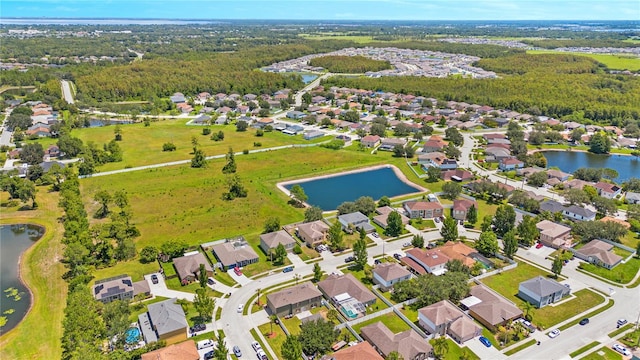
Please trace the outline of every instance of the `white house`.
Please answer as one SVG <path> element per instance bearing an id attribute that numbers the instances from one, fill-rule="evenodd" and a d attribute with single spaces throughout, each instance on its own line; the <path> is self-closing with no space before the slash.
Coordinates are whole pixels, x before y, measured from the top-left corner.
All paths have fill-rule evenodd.
<path id="1" fill-rule="evenodd" d="M 394 284 L 403 281 L 410 279 L 411 273 L 407 269 L 396 263 L 381 263 L 374 268 L 372 272 L 373 274 L 373 282 L 379 285 L 383 290 L 387 290 L 392 288 Z"/>

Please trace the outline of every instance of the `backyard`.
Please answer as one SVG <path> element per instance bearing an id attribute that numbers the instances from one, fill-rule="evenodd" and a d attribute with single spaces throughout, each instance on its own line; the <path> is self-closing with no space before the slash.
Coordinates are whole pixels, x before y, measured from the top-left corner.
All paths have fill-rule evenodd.
<path id="1" fill-rule="evenodd" d="M 388 327 L 391 332 L 396 333 L 402 332 L 410 329 L 410 326 L 403 320 L 394 313 L 390 312 L 391 313 L 384 314 L 351 326 L 358 333 L 360 333 L 360 329 L 364 327 L 378 322 L 382 322 L 386 326 Z"/>
<path id="2" fill-rule="evenodd" d="M 585 270 L 585 271 L 612 281 L 621 284 L 626 284 L 631 282 L 640 269 L 640 258 L 634 256 L 625 262 L 618 265 L 611 269 L 607 269 L 600 266 L 584 262 L 579 265 L 579 268 Z"/>

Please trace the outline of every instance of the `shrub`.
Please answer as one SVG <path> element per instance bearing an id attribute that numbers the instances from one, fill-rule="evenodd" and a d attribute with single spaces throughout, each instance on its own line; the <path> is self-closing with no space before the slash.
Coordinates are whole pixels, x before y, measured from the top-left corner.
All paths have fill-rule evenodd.
<path id="1" fill-rule="evenodd" d="M 249 155 L 249 150 L 248 149 L 244 149 L 243 152 L 243 154 L 247 155 L 248 153 Z"/>
<path id="2" fill-rule="evenodd" d="M 253 145 L 255 147 L 260 147 L 262 146 L 261 142 L 254 142 Z"/>
<path id="3" fill-rule="evenodd" d="M 163 151 L 174 151 L 176 150 L 176 146 L 172 142 L 168 142 L 163 144 Z"/>
<path id="4" fill-rule="evenodd" d="M 293 252 L 298 255 L 302 253 L 302 249 L 301 249 L 300 245 L 298 245 L 296 244 L 293 249 Z"/>
<path id="5" fill-rule="evenodd" d="M 202 129 L 202 135 L 207 135 L 211 134 L 211 129 L 207 127 L 206 127 Z"/>

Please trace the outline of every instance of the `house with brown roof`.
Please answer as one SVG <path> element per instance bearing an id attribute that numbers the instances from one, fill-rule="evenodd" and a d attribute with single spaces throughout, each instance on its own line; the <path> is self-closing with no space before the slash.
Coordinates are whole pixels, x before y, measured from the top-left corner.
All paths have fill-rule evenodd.
<path id="1" fill-rule="evenodd" d="M 472 319 L 448 300 L 443 300 L 434 304 L 422 308 L 418 310 L 418 321 L 421 327 L 431 334 L 438 334 L 443 335 L 447 334 L 459 343 L 463 343 L 482 334 L 482 328 L 476 325 Z"/>
<path id="2" fill-rule="evenodd" d="M 513 303 L 482 284 L 471 287 L 470 296 L 460 302 L 467 307 L 471 316 L 492 331 L 496 330 L 498 326 L 501 326 L 522 316 L 522 311 Z"/>
<path id="3" fill-rule="evenodd" d="M 611 269 L 620 263 L 624 259 L 612 251 L 614 246 L 604 241 L 595 239 L 591 241 L 573 253 L 578 257 L 589 262 L 606 268 Z"/>
<path id="4" fill-rule="evenodd" d="M 393 262 L 387 263 L 381 263 L 375 266 L 372 272 L 373 276 L 372 274 L 374 284 L 378 284 L 383 291 L 387 291 L 393 288 L 394 284 L 403 281 L 407 280 L 411 278 L 411 273 L 405 268 L 397 263 Z"/>
<path id="5" fill-rule="evenodd" d="M 429 219 L 442 216 L 443 214 L 443 206 L 439 202 L 435 201 L 407 201 L 403 203 L 403 207 L 411 219 Z"/>
<path id="6" fill-rule="evenodd" d="M 200 264 L 204 265 L 207 277 L 213 275 L 213 269 L 203 253 L 199 253 L 191 255 L 173 258 L 173 263 L 179 278 L 182 284 L 186 284 L 198 279 L 200 275 Z"/>
<path id="7" fill-rule="evenodd" d="M 477 201 L 464 198 L 454 200 L 452 211 L 452 217 L 457 220 L 466 220 L 467 214 L 470 208 L 474 205 L 477 210 L 478 206 Z"/>
<path id="8" fill-rule="evenodd" d="M 371 148 L 372 148 L 380 144 L 381 139 L 380 136 L 376 135 L 367 135 L 362 138 L 361 139 L 361 144 L 366 147 Z"/>
<path id="9" fill-rule="evenodd" d="M 448 144 L 447 142 L 443 141 L 441 137 L 436 135 L 432 135 L 424 144 L 422 150 L 423 153 L 440 152 L 442 152 L 443 148 Z"/>
<path id="10" fill-rule="evenodd" d="M 336 352 L 331 356 L 327 356 L 322 360 L 385 360 L 373 347 L 369 342 L 364 341 L 352 346 L 346 347 Z"/>
<path id="11" fill-rule="evenodd" d="M 401 138 L 385 138 L 381 140 L 381 144 L 380 145 L 379 150 L 389 151 L 393 151 L 393 150 L 396 145 L 405 146 L 407 142 L 405 139 Z"/>
<path id="12" fill-rule="evenodd" d="M 619 224 L 623 226 L 627 229 L 630 229 L 631 226 L 630 223 L 621 219 L 616 218 L 609 216 L 605 216 L 598 221 L 603 222 L 614 222 Z"/>
<path id="13" fill-rule="evenodd" d="M 125 274 L 114 277 L 96 281 L 92 289 L 92 294 L 96 300 L 106 304 L 116 300 L 131 300 L 134 296 L 134 287 L 130 276 Z"/>
<path id="14" fill-rule="evenodd" d="M 602 182 L 597 182 L 594 186 L 600 196 L 610 199 L 614 199 L 617 196 L 621 194 L 622 188 L 614 184 Z"/>
<path id="15" fill-rule="evenodd" d="M 537 228 L 540 234 L 539 241 L 545 245 L 556 249 L 562 247 L 562 246 L 571 247 L 572 238 L 571 235 L 571 228 L 563 225 L 552 222 L 548 220 L 543 220 L 536 224 L 536 228 Z"/>
<path id="16" fill-rule="evenodd" d="M 413 248 L 405 251 L 406 257 L 401 258 L 401 262 L 409 266 L 411 270 L 420 275 L 421 274 L 429 273 L 435 275 L 443 275 L 446 271 L 446 264 L 450 259 L 449 257 L 440 252 L 433 250 L 428 251 L 423 249 Z"/>
<path id="17" fill-rule="evenodd" d="M 559 170 L 551 169 L 546 172 L 549 179 L 554 178 L 562 182 L 568 180 L 568 179 L 571 175 L 571 174 L 563 172 Z"/>
<path id="18" fill-rule="evenodd" d="M 260 235 L 260 246 L 265 253 L 265 254 L 269 254 L 271 251 L 275 251 L 276 247 L 281 244 L 284 246 L 287 251 L 291 251 L 296 244 L 296 240 L 284 230 L 280 230 L 273 232 L 269 233 Z"/>
<path id="19" fill-rule="evenodd" d="M 476 261 L 473 256 L 479 255 L 477 251 L 461 242 L 448 241 L 445 244 L 438 247 L 435 250 L 442 253 L 451 259 L 456 259 L 461 261 L 465 265 L 471 268 L 475 265 Z"/>
<path id="20" fill-rule="evenodd" d="M 318 282 L 318 288 L 323 294 L 327 298 L 349 318 L 352 319 L 364 314 L 365 308 L 376 303 L 377 298 L 368 288 L 354 277 L 350 272 L 343 275 L 331 274 L 324 280 Z"/>
<path id="21" fill-rule="evenodd" d="M 228 239 L 224 242 L 216 244 L 212 246 L 212 251 L 214 255 L 220 262 L 224 268 L 229 269 L 236 267 L 242 267 L 259 261 L 259 257 L 252 247 L 241 237 L 233 239 Z"/>
<path id="22" fill-rule="evenodd" d="M 459 181 L 463 181 L 472 180 L 474 176 L 470 171 L 462 169 L 451 169 L 453 170 L 449 170 L 443 171 L 441 173 L 441 178 L 445 181 L 452 181 L 450 180 L 461 182 Z"/>
<path id="23" fill-rule="evenodd" d="M 177 344 L 173 344 L 141 355 L 141 360 L 199 360 L 200 356 L 193 340 L 188 340 Z"/>
<path id="24" fill-rule="evenodd" d="M 325 241 L 327 233 L 328 233 L 329 227 L 323 220 L 317 220 L 312 222 L 299 224 L 297 227 L 297 235 L 308 245 L 306 246 L 312 247 Z"/>
<path id="25" fill-rule="evenodd" d="M 564 187 L 567 189 L 578 189 L 582 190 L 583 189 L 585 185 L 593 185 L 593 183 L 589 182 L 579 179 L 574 179 L 564 182 Z"/>
<path id="26" fill-rule="evenodd" d="M 395 351 L 406 360 L 426 360 L 432 355 L 433 347 L 414 330 L 412 329 L 399 333 L 395 334 L 389 330 L 382 322 L 378 322 L 364 327 L 360 329 L 362 337 L 376 348 L 382 355 L 386 357 L 391 353 Z"/>
<path id="27" fill-rule="evenodd" d="M 525 167 L 524 166 L 524 162 L 516 158 L 504 158 L 499 161 L 499 168 L 503 171 L 514 170 Z"/>
<path id="28" fill-rule="evenodd" d="M 272 314 L 275 314 L 279 316 L 284 316 L 297 313 L 308 310 L 314 307 L 321 305 L 322 293 L 310 282 L 305 282 L 298 285 L 281 290 L 267 295 L 267 306 Z"/>
<path id="29" fill-rule="evenodd" d="M 396 210 L 388 206 L 384 206 L 376 209 L 376 213 L 379 215 L 374 216 L 372 220 L 384 229 L 386 229 L 388 222 L 387 222 L 389 214 L 394 212 L 399 213 L 401 220 L 402 224 L 404 225 L 408 224 L 410 219 L 405 216 L 404 214 L 400 213 Z"/>

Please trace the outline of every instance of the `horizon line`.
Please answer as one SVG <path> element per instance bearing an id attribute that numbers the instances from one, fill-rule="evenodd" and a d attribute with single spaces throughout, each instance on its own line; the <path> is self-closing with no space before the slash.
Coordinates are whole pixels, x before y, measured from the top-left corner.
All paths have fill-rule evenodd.
<path id="1" fill-rule="evenodd" d="M 590 22 L 594 21 L 621 22 L 637 22 L 640 26 L 640 21 L 636 19 L 515 19 L 511 20 L 487 19 L 400 19 L 393 20 L 381 19 L 296 19 L 242 18 L 227 19 L 223 18 L 164 18 L 160 17 L 156 18 L 134 17 L 48 17 L 44 16 L 40 17 L 4 17 L 0 16 L 0 20 L 6 19 L 35 20 L 41 19 L 54 20 L 163 20 L 196 21 L 320 21 L 343 22 L 351 21 L 364 22 L 371 21 L 394 22 L 421 22 L 444 21 L 458 21 L 481 22 L 514 22 L 537 21 L 551 22 L 558 21 L 571 21 Z M 0 24 L 1 27 L 9 24 Z"/>

